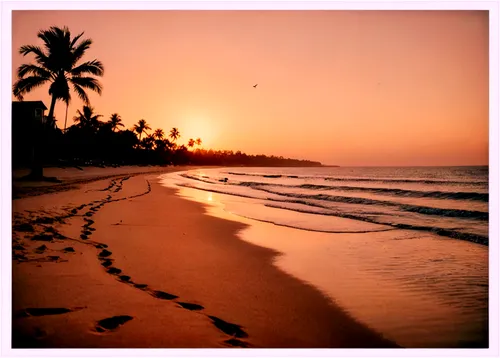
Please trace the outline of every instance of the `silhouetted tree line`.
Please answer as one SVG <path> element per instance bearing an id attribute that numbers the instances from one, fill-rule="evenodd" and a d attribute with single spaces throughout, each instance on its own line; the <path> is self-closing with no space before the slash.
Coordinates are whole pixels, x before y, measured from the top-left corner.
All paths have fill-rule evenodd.
<path id="1" fill-rule="evenodd" d="M 104 65 L 97 59 L 81 62 L 82 58 L 92 44 L 92 40 L 82 38 L 83 32 L 73 38 L 67 27 L 52 27 L 47 30 L 40 30 L 36 36 L 43 41 L 44 46 L 26 45 L 20 47 L 19 52 L 22 56 L 34 55 L 34 62 L 23 64 L 17 69 L 17 79 L 13 86 L 13 95 L 22 102 L 24 95 L 45 84 L 49 84 L 49 92 L 51 99 L 48 116 L 39 121 L 22 114 L 20 118 L 13 118 L 13 167 L 30 165 L 32 170 L 28 177 L 32 179 L 43 179 L 43 167 L 49 165 L 93 165 L 170 164 L 222 165 L 281 166 L 320 166 L 320 162 L 290 159 L 280 157 L 260 155 L 252 156 L 240 152 L 203 150 L 193 146 L 201 146 L 201 139 L 189 139 L 187 146 L 174 143 L 181 136 L 177 128 L 172 128 L 167 139 L 162 129 L 158 129 L 153 132 L 144 119 L 139 120 L 132 129 L 120 130 L 124 126 L 120 117 L 117 113 L 111 115 L 108 121 L 100 120 L 101 115 L 95 114 L 86 92 L 88 90 L 101 94 L 102 86 L 97 78 L 104 75 Z M 63 131 L 55 125 L 54 111 L 57 100 L 64 102 L 68 108 L 73 91 L 85 104 L 82 111 L 78 110 L 74 119 L 74 124 L 66 129 L 66 119 Z"/>
<path id="2" fill-rule="evenodd" d="M 189 152 L 190 163 L 198 165 L 210 165 L 233 166 L 265 166 L 282 167 L 305 166 L 321 166 L 320 162 L 279 157 L 275 156 L 257 155 L 248 155 L 240 151 L 234 152 L 231 150 L 217 150 L 219 151 L 200 149 L 196 148 L 193 152 Z"/>
<path id="3" fill-rule="evenodd" d="M 187 146 L 175 144 L 181 136 L 178 128 L 172 128 L 167 139 L 162 128 L 151 132 L 150 127 L 143 118 L 131 129 L 119 130 L 123 125 L 121 117 L 116 113 L 111 115 L 110 119 L 106 122 L 100 120 L 101 115 L 95 114 L 93 108 L 89 106 L 84 106 L 82 111 L 78 110 L 76 115 L 73 119 L 74 123 L 65 132 L 50 122 L 44 125 L 34 122 L 31 129 L 22 128 L 14 126 L 13 136 L 14 142 L 18 142 L 25 138 L 37 138 L 42 139 L 38 146 L 46 166 L 81 166 L 90 165 L 105 166 L 128 165 L 183 165 L 190 164 L 194 165 L 251 166 L 321 166 L 318 162 L 263 155 L 248 155 L 239 151 L 202 149 L 193 147 L 202 145 L 202 139 L 189 139 Z M 13 158 L 14 166 L 22 166 L 29 165 L 30 157 L 27 151 L 14 153 Z"/>

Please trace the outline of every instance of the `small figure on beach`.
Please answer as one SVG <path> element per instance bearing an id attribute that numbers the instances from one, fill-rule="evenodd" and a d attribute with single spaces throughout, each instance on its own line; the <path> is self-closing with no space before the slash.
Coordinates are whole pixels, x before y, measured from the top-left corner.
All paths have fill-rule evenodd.
<path id="1" fill-rule="evenodd" d="M 258 84 L 256 84 L 252 87 L 256 88 Z"/>

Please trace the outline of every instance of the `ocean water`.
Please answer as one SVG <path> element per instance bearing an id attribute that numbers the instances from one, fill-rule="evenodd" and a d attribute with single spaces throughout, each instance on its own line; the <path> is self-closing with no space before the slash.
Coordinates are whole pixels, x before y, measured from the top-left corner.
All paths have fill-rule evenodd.
<path id="1" fill-rule="evenodd" d="M 246 222 L 250 227 L 239 235 L 244 240 L 282 252 L 274 264 L 279 268 L 316 287 L 354 317 L 389 338 L 406 347 L 485 347 L 488 340 L 488 167 L 352 167 L 323 167 L 319 168 L 226 168 L 195 170 L 164 175 L 162 183 L 166 186 L 177 188 L 182 196 L 212 205 L 211 215 Z"/>

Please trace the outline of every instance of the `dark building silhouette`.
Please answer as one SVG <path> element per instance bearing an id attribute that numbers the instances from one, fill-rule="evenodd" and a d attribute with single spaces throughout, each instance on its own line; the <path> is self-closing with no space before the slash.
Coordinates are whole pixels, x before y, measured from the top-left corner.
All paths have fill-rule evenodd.
<path id="1" fill-rule="evenodd" d="M 36 120 L 43 121 L 45 117 L 45 111 L 48 109 L 42 101 L 13 101 L 12 104 L 12 116 L 14 121 L 21 121 Z"/>
<path id="2" fill-rule="evenodd" d="M 41 127 L 46 121 L 45 111 L 48 109 L 42 101 L 14 101 L 12 104 L 12 163 L 13 167 L 29 166 L 31 162 L 33 153 L 33 144 L 36 139 L 36 129 Z"/>

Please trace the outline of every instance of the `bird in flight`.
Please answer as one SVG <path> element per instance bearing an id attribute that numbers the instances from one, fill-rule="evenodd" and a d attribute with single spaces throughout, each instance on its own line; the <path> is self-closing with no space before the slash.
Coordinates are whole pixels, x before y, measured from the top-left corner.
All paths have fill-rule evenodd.
<path id="1" fill-rule="evenodd" d="M 256 88 L 258 84 L 256 84 L 252 87 Z"/>

